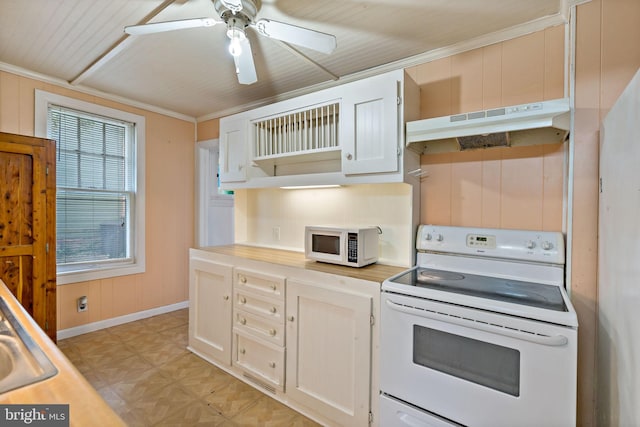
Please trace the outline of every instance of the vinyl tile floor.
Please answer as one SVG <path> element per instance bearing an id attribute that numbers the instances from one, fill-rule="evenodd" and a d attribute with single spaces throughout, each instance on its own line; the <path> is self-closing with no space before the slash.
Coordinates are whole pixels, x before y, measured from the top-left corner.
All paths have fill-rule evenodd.
<path id="1" fill-rule="evenodd" d="M 307 427 L 319 425 L 314 422 L 200 358 L 186 349 L 188 341 L 188 309 L 176 311 L 58 341 L 58 346 L 121 418 L 130 426 L 225 426 L 295 426 Z"/>

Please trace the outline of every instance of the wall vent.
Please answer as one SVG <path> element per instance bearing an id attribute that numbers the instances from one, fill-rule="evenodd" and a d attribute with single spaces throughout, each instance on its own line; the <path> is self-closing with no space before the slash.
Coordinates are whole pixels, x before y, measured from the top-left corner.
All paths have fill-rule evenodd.
<path id="1" fill-rule="evenodd" d="M 273 385 L 268 384 L 252 375 L 245 372 L 243 372 L 243 377 L 263 389 L 273 394 L 276 394 L 276 389 Z"/>

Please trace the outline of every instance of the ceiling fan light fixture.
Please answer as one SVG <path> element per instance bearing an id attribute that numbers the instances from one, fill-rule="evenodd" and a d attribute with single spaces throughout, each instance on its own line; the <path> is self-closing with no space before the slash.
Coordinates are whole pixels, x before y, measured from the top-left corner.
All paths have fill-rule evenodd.
<path id="1" fill-rule="evenodd" d="M 242 42 L 246 39 L 246 35 L 244 29 L 245 23 L 237 19 L 233 18 L 229 19 L 228 23 L 227 35 L 230 40 L 229 47 L 229 51 L 232 56 L 236 57 L 242 55 Z"/>

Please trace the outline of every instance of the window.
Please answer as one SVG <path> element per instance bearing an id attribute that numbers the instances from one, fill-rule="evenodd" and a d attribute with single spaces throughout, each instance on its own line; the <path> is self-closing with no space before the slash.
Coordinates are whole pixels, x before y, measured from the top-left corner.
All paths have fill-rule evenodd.
<path id="1" fill-rule="evenodd" d="M 144 272 L 144 157 L 144 117 L 44 92 L 36 91 L 36 126 L 42 135 L 56 141 L 56 179 L 57 183 L 56 212 L 56 249 L 58 280 L 60 284 Z"/>

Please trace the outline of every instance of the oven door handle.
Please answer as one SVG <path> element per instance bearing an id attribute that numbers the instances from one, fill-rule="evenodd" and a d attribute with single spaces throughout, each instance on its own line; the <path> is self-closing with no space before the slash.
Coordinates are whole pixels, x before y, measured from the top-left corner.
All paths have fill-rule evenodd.
<path id="1" fill-rule="evenodd" d="M 516 339 L 529 341 L 538 344 L 549 346 L 565 346 L 568 342 L 568 338 L 562 335 L 548 336 L 540 335 L 524 332 L 514 329 L 508 329 L 486 323 L 481 323 L 474 321 L 437 313 L 431 311 L 399 304 L 387 299 L 386 303 L 388 307 L 394 310 L 417 316 L 478 330 L 486 332 L 505 336 Z"/>

